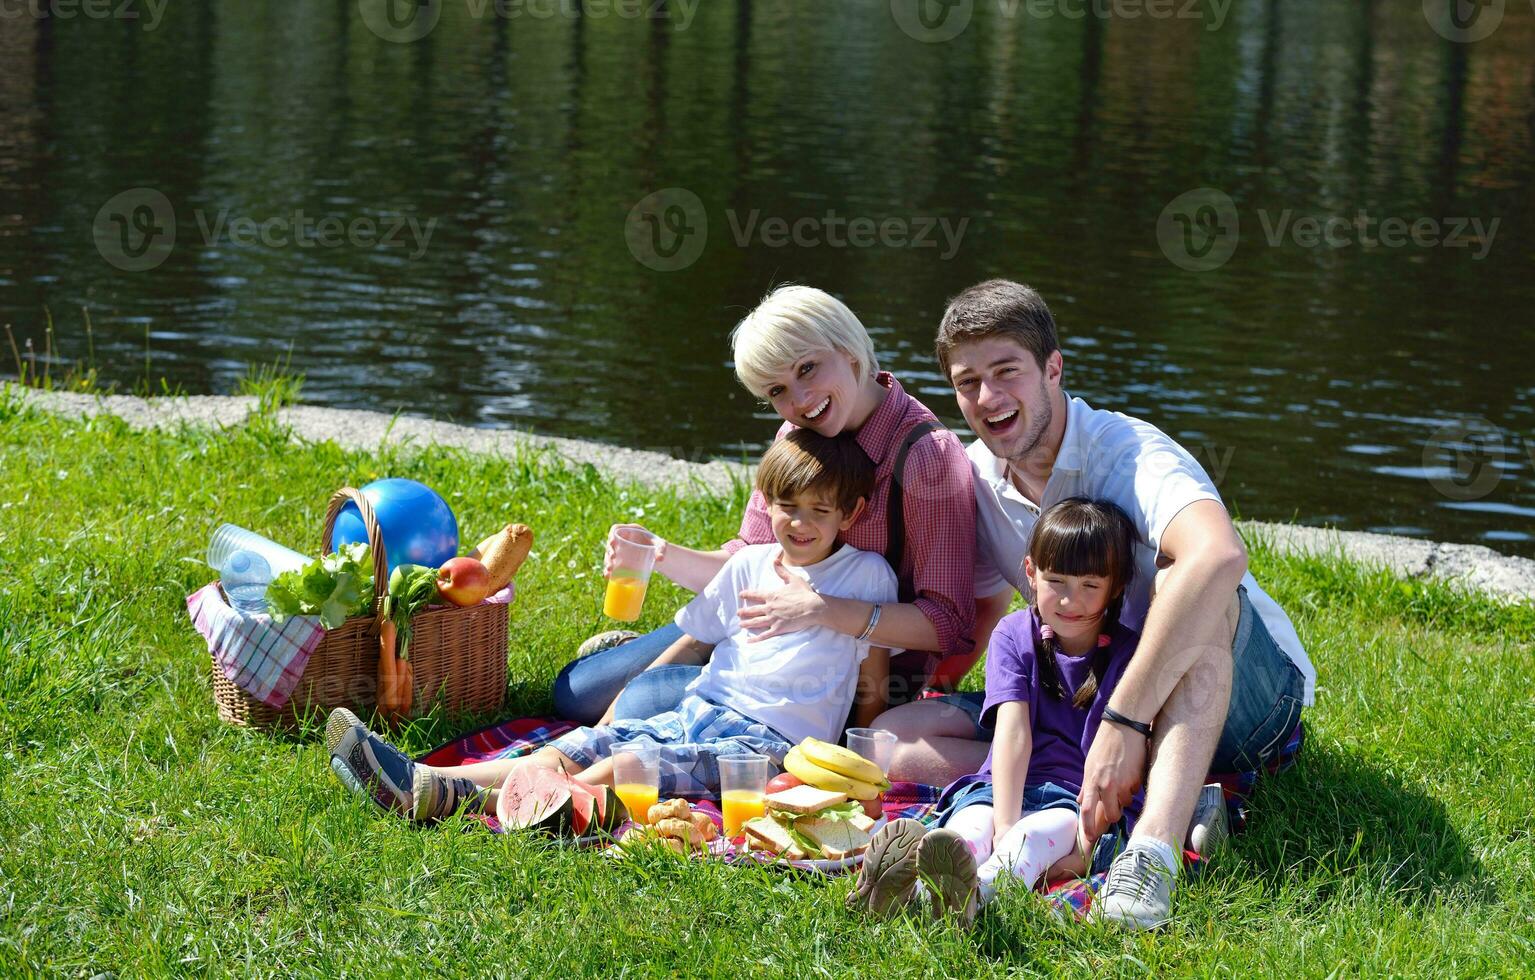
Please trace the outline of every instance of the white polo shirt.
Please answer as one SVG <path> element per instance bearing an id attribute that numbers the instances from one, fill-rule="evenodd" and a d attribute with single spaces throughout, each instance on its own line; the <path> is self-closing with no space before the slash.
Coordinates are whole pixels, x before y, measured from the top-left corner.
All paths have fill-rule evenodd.
<path id="1" fill-rule="evenodd" d="M 1067 396 L 1067 416 L 1062 445 L 1038 507 L 1028 501 L 1010 480 L 1006 466 L 979 439 L 966 450 L 974 466 L 977 503 L 977 562 L 975 595 L 990 597 L 1010 586 L 1031 600 L 1033 594 L 1022 568 L 1029 540 L 1041 511 L 1070 496 L 1112 500 L 1132 518 L 1144 539 L 1136 548 L 1136 573 L 1125 600 L 1120 620 L 1131 629 L 1143 629 L 1163 533 L 1176 515 L 1194 501 L 1222 499 L 1201 465 L 1173 439 L 1147 422 L 1115 412 L 1092 409 L 1084 400 Z M 1288 654 L 1304 676 L 1306 705 L 1314 703 L 1315 671 L 1287 614 L 1257 584 L 1250 572 L 1242 579 L 1252 605 L 1278 646 Z"/>

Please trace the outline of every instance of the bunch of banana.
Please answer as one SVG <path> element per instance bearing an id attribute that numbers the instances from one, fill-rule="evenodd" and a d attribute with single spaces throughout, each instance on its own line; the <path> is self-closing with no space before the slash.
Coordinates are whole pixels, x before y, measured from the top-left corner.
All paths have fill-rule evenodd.
<path id="1" fill-rule="evenodd" d="M 828 791 L 845 793 L 850 798 L 865 801 L 875 799 L 891 786 L 882 771 L 872 762 L 844 747 L 809 738 L 790 750 L 785 759 L 785 769 L 805 783 Z"/>

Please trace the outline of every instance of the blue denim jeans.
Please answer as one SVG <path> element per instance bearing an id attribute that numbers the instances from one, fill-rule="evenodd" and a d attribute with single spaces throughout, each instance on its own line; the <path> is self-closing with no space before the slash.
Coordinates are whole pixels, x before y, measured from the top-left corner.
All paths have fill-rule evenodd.
<path id="1" fill-rule="evenodd" d="M 1226 720 L 1210 769 L 1217 773 L 1256 770 L 1266 765 L 1285 744 L 1300 718 L 1303 704 L 1304 681 L 1300 671 L 1286 653 L 1280 649 L 1251 605 L 1245 587 L 1239 586 L 1239 619 L 1233 642 L 1233 684 Z"/>
<path id="2" fill-rule="evenodd" d="M 667 665 L 650 671 L 646 668 L 683 634 L 675 625 L 667 625 L 621 645 L 571 661 L 559 673 L 553 685 L 554 710 L 557 717 L 588 726 L 595 724 L 620 695 L 615 711 L 615 719 L 643 719 L 674 710 L 681 704 L 686 686 L 701 673 L 702 667 L 686 665 Z"/>

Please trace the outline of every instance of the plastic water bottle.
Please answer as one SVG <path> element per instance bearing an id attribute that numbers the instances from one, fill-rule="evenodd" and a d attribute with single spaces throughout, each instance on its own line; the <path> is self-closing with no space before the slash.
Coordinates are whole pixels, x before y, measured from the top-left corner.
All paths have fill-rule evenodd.
<path id="1" fill-rule="evenodd" d="M 265 614 L 267 610 L 266 594 L 272 575 L 268 562 L 258 554 L 244 549 L 233 553 L 228 559 L 221 570 L 221 582 L 233 608 L 245 614 Z"/>
<path id="2" fill-rule="evenodd" d="M 312 562 L 311 558 L 283 546 L 253 531 L 231 524 L 225 523 L 216 528 L 209 543 L 206 561 L 209 567 L 222 574 L 228 561 L 237 552 L 246 550 L 264 559 L 272 576 L 288 571 L 302 569 Z"/>

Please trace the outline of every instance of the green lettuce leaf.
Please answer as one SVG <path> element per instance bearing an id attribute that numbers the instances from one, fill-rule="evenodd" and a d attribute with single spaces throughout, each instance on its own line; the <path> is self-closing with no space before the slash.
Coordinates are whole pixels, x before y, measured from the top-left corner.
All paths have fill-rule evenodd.
<path id="1" fill-rule="evenodd" d="M 282 573 L 274 578 L 268 588 L 268 607 L 275 623 L 280 624 L 293 615 L 317 615 L 326 629 L 336 629 L 349 618 L 370 612 L 374 601 L 371 558 L 368 546 L 362 542 L 342 546 L 339 552 L 322 557 L 301 569 Z"/>

